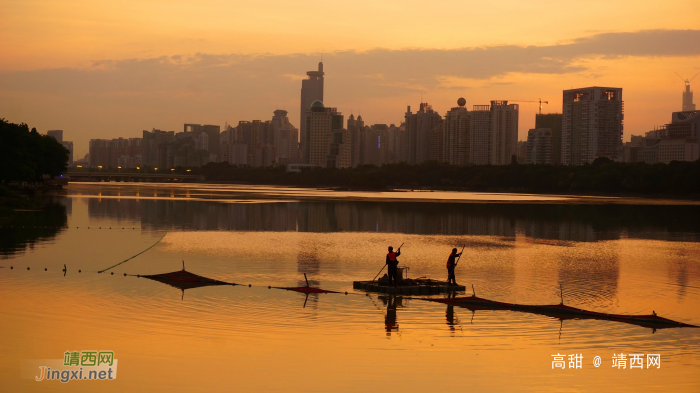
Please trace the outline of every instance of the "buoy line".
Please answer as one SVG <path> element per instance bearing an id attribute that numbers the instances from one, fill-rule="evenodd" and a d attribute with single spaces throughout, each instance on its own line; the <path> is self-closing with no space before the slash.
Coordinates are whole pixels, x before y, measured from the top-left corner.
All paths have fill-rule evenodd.
<path id="1" fill-rule="evenodd" d="M 167 234 L 167 230 L 164 235 L 155 243 L 146 249 L 135 255 L 125 260 L 105 269 L 98 271 L 98 273 L 102 273 L 122 264 L 132 259 L 133 259 L 149 250 L 159 243 Z"/>

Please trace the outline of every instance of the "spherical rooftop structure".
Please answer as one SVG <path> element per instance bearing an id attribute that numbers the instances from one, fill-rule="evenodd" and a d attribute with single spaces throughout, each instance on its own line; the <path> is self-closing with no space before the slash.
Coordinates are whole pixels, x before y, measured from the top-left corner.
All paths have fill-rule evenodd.
<path id="1" fill-rule="evenodd" d="M 323 103 L 322 102 L 317 100 L 318 101 L 314 101 L 311 105 L 311 108 L 310 108 L 312 112 L 315 111 L 323 111 L 325 107 Z"/>
<path id="2" fill-rule="evenodd" d="M 462 107 L 466 105 L 466 99 L 462 97 L 460 98 L 459 98 L 457 102 L 460 107 Z"/>

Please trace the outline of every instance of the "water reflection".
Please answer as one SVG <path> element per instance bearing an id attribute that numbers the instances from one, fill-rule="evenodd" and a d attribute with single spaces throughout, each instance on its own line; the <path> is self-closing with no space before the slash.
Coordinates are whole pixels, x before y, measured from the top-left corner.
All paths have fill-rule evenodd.
<path id="1" fill-rule="evenodd" d="M 580 304 L 595 304 L 609 306 L 615 301 L 619 279 L 619 250 L 614 242 L 599 242 L 590 244 L 585 248 L 572 248 L 568 247 L 562 248 L 558 261 L 558 268 L 559 282 L 562 286 L 564 291 L 564 302 L 574 302 Z"/>
<path id="2" fill-rule="evenodd" d="M 379 295 L 378 298 L 381 301 L 385 308 L 384 328 L 387 337 L 391 337 L 392 333 L 399 333 L 399 325 L 397 315 L 397 310 L 408 306 L 408 299 L 401 296 L 391 295 Z"/>
<path id="3" fill-rule="evenodd" d="M 0 228 L 0 259 L 5 259 L 12 255 L 24 252 L 27 248 L 33 249 L 35 244 L 53 239 L 64 230 L 67 224 L 67 218 L 72 206 L 72 200 L 68 198 L 62 198 L 55 200 L 47 200 L 41 209 L 15 210 Z"/>
<path id="4" fill-rule="evenodd" d="M 144 226 L 174 229 L 207 230 L 324 232 L 368 232 L 492 236 L 514 238 L 519 232 L 530 238 L 560 242 L 591 242 L 624 238 L 654 239 L 672 241 L 700 241 L 697 222 L 693 217 L 700 216 L 700 206 L 545 205 L 494 204 L 346 202 L 287 202 L 265 203 L 229 203 L 159 199 L 152 200 L 90 198 L 88 202 L 90 217 L 96 219 L 137 220 Z"/>
<path id="5" fill-rule="evenodd" d="M 184 293 L 186 289 L 191 289 L 209 286 L 236 285 L 234 284 L 212 279 L 194 274 L 185 270 L 183 260 L 183 270 L 167 273 L 151 275 L 144 275 L 138 276 L 162 283 L 180 289 L 182 292 L 181 300 L 184 300 Z"/>

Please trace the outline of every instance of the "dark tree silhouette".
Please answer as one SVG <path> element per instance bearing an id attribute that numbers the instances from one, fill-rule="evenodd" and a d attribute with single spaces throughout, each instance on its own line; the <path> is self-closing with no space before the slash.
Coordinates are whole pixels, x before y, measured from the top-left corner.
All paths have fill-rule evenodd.
<path id="1" fill-rule="evenodd" d="M 255 184 L 272 184 L 317 187 L 345 187 L 358 189 L 423 188 L 450 190 L 528 192 L 541 193 L 619 193 L 700 195 L 700 161 L 690 162 L 673 162 L 667 164 L 622 163 L 599 157 L 593 163 L 580 166 L 529 165 L 477 166 L 473 165 L 461 166 L 430 162 L 414 165 L 403 163 L 385 165 L 381 167 L 367 165 L 346 169 L 325 169 L 319 168 L 303 170 L 299 173 L 287 173 L 284 167 L 267 167 L 261 168 L 232 166 L 227 163 L 210 163 L 200 168 L 194 169 L 192 173 L 203 174 L 208 181 L 228 181 Z"/>
<path id="2" fill-rule="evenodd" d="M 29 129 L 28 125 L 23 123 L 18 125 L 0 118 L 0 181 L 4 182 L 15 181 L 32 181 L 41 179 L 42 175 L 56 176 L 66 171 L 69 151 L 53 138 L 45 135 L 40 135 L 35 128 Z"/>

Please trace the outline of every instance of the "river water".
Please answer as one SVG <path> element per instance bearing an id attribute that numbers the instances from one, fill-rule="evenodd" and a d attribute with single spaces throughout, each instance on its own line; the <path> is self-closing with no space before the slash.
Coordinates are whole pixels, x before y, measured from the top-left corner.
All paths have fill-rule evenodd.
<path id="1" fill-rule="evenodd" d="M 64 196 L 54 197 L 44 211 L 17 212 L 13 221 L 0 227 L 0 391 L 54 391 L 61 382 L 32 380 L 22 365 L 33 359 L 63 359 L 65 351 L 112 350 L 118 360 L 118 377 L 111 381 L 71 381 L 60 387 L 74 391 L 155 391 L 429 391 L 700 391 L 700 328 L 654 329 L 611 321 L 562 319 L 520 312 L 475 310 L 405 297 L 391 297 L 352 290 L 353 280 L 371 280 L 383 265 L 387 246 L 404 244 L 400 258 L 410 277 L 446 278 L 445 263 L 451 248 L 466 245 L 456 280 L 486 299 L 523 304 L 559 304 L 562 294 L 565 305 L 615 314 L 652 314 L 700 326 L 700 206 L 692 202 L 637 199 L 499 194 L 418 192 L 370 193 L 264 187 L 103 183 L 69 185 Z M 183 263 L 189 272 L 242 286 L 211 286 L 184 290 L 138 276 L 181 270 Z M 615 368 L 611 358 L 619 354 L 660 354 L 660 368 Z M 341 294 L 306 295 L 272 288 L 305 285 L 304 272 L 312 285 Z M 553 355 L 566 355 L 566 369 L 552 368 Z M 570 354 L 582 354 L 581 368 L 568 368 Z M 101 274 L 96 273 L 148 249 L 142 254 Z M 599 368 L 594 365 L 594 356 L 602 358 Z"/>

